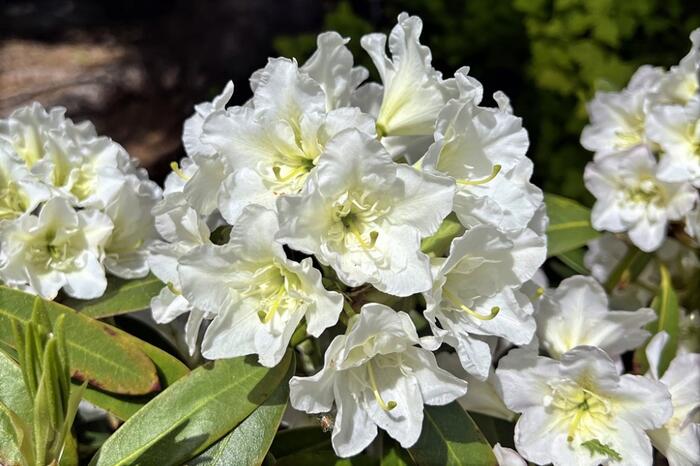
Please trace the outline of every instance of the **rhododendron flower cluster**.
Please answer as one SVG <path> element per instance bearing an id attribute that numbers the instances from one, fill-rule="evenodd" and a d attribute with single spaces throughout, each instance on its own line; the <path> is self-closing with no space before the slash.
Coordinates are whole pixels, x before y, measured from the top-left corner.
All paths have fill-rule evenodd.
<path id="1" fill-rule="evenodd" d="M 69 309 L 0 285 L 0 373 L 20 373 L 33 392 L 31 429 L 4 404 L 7 398 L 0 383 L 0 440 L 14 441 L 26 464 L 59 464 L 79 399 L 85 394 L 84 418 L 97 419 L 108 409 L 113 431 L 89 464 L 149 464 L 162 456 L 164 464 L 272 463 L 277 431 L 284 432 L 288 449 L 302 434 L 304 447 L 279 463 L 303 464 L 359 455 L 370 464 L 402 462 L 404 452 L 414 464 L 597 465 L 645 466 L 653 464 L 656 449 L 673 466 L 700 465 L 700 357 L 692 337 L 700 310 L 700 148 L 700 29 L 692 33 L 693 50 L 671 71 L 643 66 L 620 93 L 598 93 L 589 106 L 591 124 L 582 132 L 582 145 L 595 153 L 583 176 L 596 201 L 592 212 L 572 201 L 548 195 L 532 184 L 527 133 L 503 92 L 493 92 L 493 105 L 485 104 L 483 87 L 464 66 L 446 78 L 432 66 L 431 50 L 421 43 L 421 18 L 402 13 L 389 35 L 368 33 L 359 42 L 374 64 L 380 82 L 368 82 L 369 71 L 355 64 L 347 39 L 332 31 L 319 34 L 315 53 L 303 64 L 289 58 L 272 58 L 249 78 L 252 97 L 242 105 L 231 105 L 235 87 L 230 81 L 211 102 L 200 103 L 185 124 L 182 137 L 186 157 L 172 164 L 162 192 L 117 143 L 98 135 L 90 123 L 74 124 L 60 108 L 47 111 L 36 103 L 0 120 L 0 282 L 72 306 L 64 297 L 94 299 L 104 295 L 108 273 L 122 279 L 147 278 L 111 291 L 93 307 Z M 181 360 L 91 316 L 116 316 L 149 307 L 151 316 L 138 315 L 140 323 L 163 331 Z M 91 335 L 117 355 L 95 354 L 75 336 Z M 119 380 L 99 385 L 118 369 L 144 385 L 139 392 Z M 322 431 L 294 429 L 309 423 L 333 433 L 315 446 L 305 442 Z M 62 432 L 46 451 L 39 437 L 59 423 Z M 93 389 L 70 390 L 69 376 L 88 378 Z M 85 360 L 68 360 L 70 350 Z M 498 426 L 512 424 L 512 436 Z"/>
<path id="2" fill-rule="evenodd" d="M 596 229 L 627 234 L 631 242 L 643 251 L 650 252 L 659 249 L 663 243 L 669 226 L 678 225 L 696 242 L 700 193 L 700 79 L 698 72 L 700 65 L 700 28 L 691 34 L 692 48 L 679 64 L 667 71 L 659 67 L 643 66 L 631 78 L 627 87 L 620 92 L 599 92 L 587 107 L 591 122 L 581 134 L 581 143 L 587 149 L 596 153 L 593 161 L 587 166 L 584 177 L 587 189 L 597 198 L 591 221 Z"/>
<path id="3" fill-rule="evenodd" d="M 173 166 L 161 201 L 153 210 L 162 239 L 153 244 L 149 261 L 153 272 L 167 284 L 152 304 L 154 319 L 163 323 L 189 312 L 185 336 L 193 352 L 200 327 L 203 331 L 202 354 L 209 359 L 255 354 L 266 367 L 278 364 L 295 332 L 317 337 L 326 331 L 337 335 L 326 351 L 326 367 L 314 377 L 292 379 L 292 406 L 313 413 L 336 412 L 332 446 L 342 457 L 358 453 L 374 439 L 377 425 L 407 448 L 416 442 L 421 432 L 423 403 L 443 405 L 465 394 L 468 384 L 439 368 L 431 352 L 444 342 L 456 349 L 464 370 L 484 380 L 492 364 L 488 338 L 500 337 L 515 344 L 529 343 L 536 329 L 532 303 L 521 288 L 536 272 L 546 256 L 544 204 L 541 191 L 529 182 L 533 165 L 526 156 L 528 136 L 502 93 L 495 93 L 496 108 L 482 105 L 482 86 L 463 67 L 447 80 L 432 67 L 430 50 L 420 43 L 421 20 L 402 13 L 388 38 L 382 34 L 370 34 L 360 41 L 377 68 L 382 83 L 366 83 L 368 70 L 355 66 L 345 39 L 333 32 L 319 35 L 316 53 L 303 65 L 286 58 L 272 59 L 250 79 L 253 96 L 244 106 L 226 106 L 234 90 L 230 83 L 214 101 L 198 105 L 182 136 L 189 156 Z M 408 314 L 393 311 L 388 305 L 409 306 L 396 309 L 423 314 L 429 324 L 420 338 Z M 441 237 L 446 247 L 433 247 Z"/>
<path id="4" fill-rule="evenodd" d="M 7 119 L 0 119 L 0 282 L 53 300 L 61 289 L 71 297 L 85 299 L 101 297 L 107 285 L 105 271 L 127 280 L 148 275 L 148 246 L 157 237 L 150 211 L 161 196 L 161 191 L 119 144 L 104 136 L 98 136 L 93 125 L 88 122 L 76 123 L 65 117 L 65 109 L 58 107 L 46 110 L 38 103 L 15 110 Z"/>

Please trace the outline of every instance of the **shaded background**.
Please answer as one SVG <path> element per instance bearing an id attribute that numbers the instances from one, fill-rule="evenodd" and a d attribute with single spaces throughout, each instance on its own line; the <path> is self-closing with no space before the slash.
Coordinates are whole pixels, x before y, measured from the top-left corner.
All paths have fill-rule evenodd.
<path id="1" fill-rule="evenodd" d="M 582 184 L 582 169 L 591 156 L 577 142 L 586 118 L 584 103 L 598 90 L 620 90 L 638 66 L 645 63 L 666 66 L 676 64 L 689 48 L 688 32 L 700 25 L 700 2 L 692 0 L 324 0 L 250 0 L 188 1 L 126 0 L 107 2 L 80 0 L 0 0 L 0 116 L 5 116 L 15 108 L 37 100 L 46 106 L 63 105 L 74 120 L 91 119 L 102 134 L 109 135 L 138 157 L 154 179 L 161 182 L 171 161 L 184 156 L 180 138 L 183 120 L 192 113 L 193 104 L 213 98 L 230 78 L 237 86 L 231 103 L 241 104 L 251 96 L 247 81 L 251 72 L 265 65 L 268 56 L 295 56 L 302 63 L 314 50 L 316 33 L 332 29 L 352 38 L 351 46 L 357 61 L 372 69 L 371 63 L 359 46 L 359 36 L 372 31 L 389 32 L 401 10 L 422 16 L 425 25 L 422 41 L 433 49 L 433 65 L 448 76 L 464 64 L 484 84 L 487 96 L 500 89 L 511 97 L 516 114 L 522 117 L 531 137 L 530 157 L 535 160 L 535 182 L 546 190 L 591 202 Z"/>

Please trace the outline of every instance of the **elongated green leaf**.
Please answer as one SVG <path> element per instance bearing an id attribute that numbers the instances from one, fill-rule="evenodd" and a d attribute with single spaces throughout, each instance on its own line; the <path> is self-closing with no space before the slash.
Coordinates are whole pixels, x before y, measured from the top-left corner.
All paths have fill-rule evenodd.
<path id="1" fill-rule="evenodd" d="M 271 369 L 256 364 L 253 357 L 244 357 L 218 361 L 198 368 L 172 385 L 136 413 L 113 435 L 107 440 L 90 464 L 100 466 L 110 466 L 139 464 L 178 465 L 202 452 L 229 432 L 253 412 L 257 407 L 265 402 L 287 374 L 292 358 L 289 351 L 279 365 Z"/>
<path id="2" fill-rule="evenodd" d="M 66 300 L 64 304 L 88 316 L 95 318 L 101 318 L 134 312 L 150 308 L 150 302 L 153 297 L 158 295 L 164 284 L 152 274 L 144 278 L 133 280 L 126 280 L 110 276 L 109 284 L 103 296 L 95 300 L 80 300 L 72 299 Z"/>
<path id="3" fill-rule="evenodd" d="M 545 201 L 549 222 L 547 230 L 548 250 L 548 257 L 555 256 L 579 248 L 601 234 L 593 229 L 590 222 L 590 210 L 574 201 L 554 194 L 545 194 Z"/>
<path id="4" fill-rule="evenodd" d="M 304 427 L 300 428 L 285 430 L 278 433 L 274 440 L 270 450 L 274 457 L 278 459 L 290 455 L 304 451 L 309 451 L 323 449 L 328 450 L 332 450 L 330 432 L 325 432 L 319 427 Z"/>
<path id="5" fill-rule="evenodd" d="M 666 345 L 663 350 L 659 362 L 658 373 L 661 377 L 675 356 L 677 351 L 679 334 L 679 316 L 680 310 L 677 295 L 674 289 L 668 269 L 662 264 L 660 268 L 661 280 L 658 294 L 653 300 L 652 305 L 658 316 L 657 321 L 650 324 L 647 328 L 653 335 L 662 331 L 667 332 L 669 337 Z M 638 349 L 635 355 L 635 361 L 641 366 L 640 371 L 645 373 L 648 368 L 648 362 L 643 352 L 644 348 Z"/>
<path id="6" fill-rule="evenodd" d="M 31 458 L 31 452 L 25 452 L 26 448 L 22 449 L 22 443 L 26 434 L 17 424 L 17 416 L 6 406 L 0 402 L 0 464 L 5 465 L 30 466 L 29 461 L 25 461 L 25 457 Z"/>
<path id="7" fill-rule="evenodd" d="M 32 414 L 32 401 L 27 391 L 22 375 L 22 371 L 18 364 L 8 355 L 0 350 L 0 402 L 15 413 L 22 419 L 29 420 Z"/>
<path id="8" fill-rule="evenodd" d="M 496 466 L 497 462 L 490 446 L 470 416 L 461 408 L 456 401 L 444 406 L 425 406 L 424 417 L 421 436 L 415 445 L 409 449 L 410 455 L 417 464 L 442 465 L 467 465 L 474 466 L 489 465 Z"/>
<path id="9" fill-rule="evenodd" d="M 67 348 L 73 377 L 82 380 L 86 380 L 92 385 L 111 392 L 125 394 L 147 394 L 159 388 L 158 376 L 154 365 L 142 350 L 110 326 L 80 314 L 69 308 L 58 303 L 40 300 L 45 308 L 52 324 L 58 316 L 65 315 L 65 329 Z M 36 296 L 16 290 L 0 286 L 0 339 L 11 345 L 15 344 L 12 329 L 12 322 L 16 321 L 23 326 L 30 320 Z"/>
<path id="10" fill-rule="evenodd" d="M 155 365 L 158 373 L 161 391 L 165 389 L 190 372 L 188 368 L 179 360 L 162 350 L 115 328 L 113 330 L 140 348 L 152 361 Z M 102 391 L 88 386 L 84 396 L 86 400 L 106 410 L 120 419 L 125 421 L 135 413 L 149 401 L 154 398 L 156 394 L 141 396 L 120 395 Z"/>
<path id="11" fill-rule="evenodd" d="M 200 466 L 248 466 L 262 463 L 277 431 L 279 425 L 287 405 L 289 394 L 289 387 L 288 382 L 293 374 L 295 364 L 293 360 L 287 373 L 270 397 L 231 432 L 191 462 Z"/>
<path id="12" fill-rule="evenodd" d="M 402 449 L 397 443 L 391 442 L 388 446 L 385 439 L 383 455 L 380 462 L 380 466 L 414 466 L 415 464 L 406 450 Z"/>
<path id="13" fill-rule="evenodd" d="M 570 268 L 575 272 L 579 274 L 585 275 L 589 275 L 590 271 L 586 267 L 584 263 L 584 248 L 578 248 L 558 255 L 557 258 Z"/>

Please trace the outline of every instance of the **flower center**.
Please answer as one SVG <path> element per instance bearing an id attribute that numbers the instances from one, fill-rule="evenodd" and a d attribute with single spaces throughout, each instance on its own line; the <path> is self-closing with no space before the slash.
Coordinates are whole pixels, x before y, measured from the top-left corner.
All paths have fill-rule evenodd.
<path id="1" fill-rule="evenodd" d="M 564 422 L 568 423 L 567 436 L 567 441 L 572 442 L 577 434 L 583 436 L 595 436 L 592 427 L 595 425 L 604 425 L 612 429 L 609 419 L 612 415 L 609 401 L 604 399 L 592 391 L 583 387 L 577 386 L 576 388 L 572 387 L 567 387 L 563 389 L 555 389 L 552 406 L 562 412 Z"/>
<path id="2" fill-rule="evenodd" d="M 40 240 L 35 242 L 29 247 L 27 258 L 28 262 L 42 263 L 48 269 L 54 269 L 64 271 L 71 269 L 75 264 L 76 259 L 75 254 L 75 249 L 70 243 L 70 239 L 57 240 L 55 232 L 49 232 Z"/>
<path id="3" fill-rule="evenodd" d="M 299 289 L 300 285 L 300 281 L 296 274 L 282 268 L 279 264 L 273 263 L 256 271 L 250 281 L 251 284 L 240 294 L 244 298 L 256 297 L 258 301 L 258 309 L 257 313 L 262 323 L 266 324 L 271 322 L 276 315 L 283 312 L 287 309 L 291 309 L 299 307 L 305 300 L 298 296 L 292 296 L 290 291 Z"/>
<path id="4" fill-rule="evenodd" d="M 396 401 L 392 400 L 385 402 L 379 391 L 374 372 L 372 360 L 369 360 L 366 365 L 368 371 L 369 381 L 371 386 L 372 392 L 377 402 L 382 409 L 386 411 L 390 411 L 394 409 L 397 405 Z"/>
<path id="5" fill-rule="evenodd" d="M 649 204 L 663 205 L 665 200 L 665 193 L 663 189 L 649 177 L 645 177 L 637 184 L 629 188 L 625 191 L 625 195 L 628 202 L 650 205 Z"/>
<path id="6" fill-rule="evenodd" d="M 340 228 L 332 235 L 337 237 L 336 239 L 345 241 L 347 245 L 349 239 L 352 245 L 359 245 L 362 250 L 371 250 L 375 245 L 379 235 L 378 229 L 374 228 L 377 221 L 389 211 L 389 208 L 383 208 L 379 206 L 379 202 L 370 200 L 368 192 L 358 195 L 351 193 L 346 193 L 336 201 L 333 207 L 333 214 L 337 224 Z"/>
<path id="7" fill-rule="evenodd" d="M 0 220 L 6 220 L 15 218 L 25 212 L 29 204 L 27 197 L 24 193 L 14 181 L 10 181 L 4 188 L 0 188 Z"/>

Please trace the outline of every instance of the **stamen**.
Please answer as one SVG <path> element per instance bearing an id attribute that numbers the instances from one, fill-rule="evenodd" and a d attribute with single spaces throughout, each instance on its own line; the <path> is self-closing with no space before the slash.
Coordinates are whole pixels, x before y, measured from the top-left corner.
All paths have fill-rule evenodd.
<path id="1" fill-rule="evenodd" d="M 174 173 L 182 179 L 186 181 L 187 181 L 191 178 L 190 177 L 186 175 L 179 165 L 178 162 L 175 161 L 171 162 L 170 166 Z"/>
<path id="2" fill-rule="evenodd" d="M 381 408 L 387 412 L 393 410 L 397 405 L 396 401 L 390 400 L 387 404 L 383 399 L 378 389 L 371 361 L 370 360 L 367 364 L 370 382 L 375 399 Z"/>
<path id="3" fill-rule="evenodd" d="M 372 248 L 375 246 L 378 236 L 379 233 L 376 231 L 371 231 L 370 234 L 370 248 Z"/>
<path id="4" fill-rule="evenodd" d="M 500 312 L 500 307 L 496 306 L 492 307 L 488 315 L 484 315 L 477 312 L 473 310 L 465 305 L 452 293 L 446 288 L 443 288 L 443 293 L 452 304 L 457 306 L 463 311 L 475 318 L 486 321 L 491 320 Z"/>
<path id="5" fill-rule="evenodd" d="M 278 310 L 285 295 L 286 291 L 284 284 L 279 287 L 279 288 L 275 295 L 276 296 L 270 308 L 267 312 L 263 311 L 262 310 L 258 312 L 258 317 L 260 318 L 261 322 L 266 324 L 270 322 Z"/>
<path id="6" fill-rule="evenodd" d="M 583 415 L 588 408 L 585 400 L 581 405 L 585 404 L 585 407 L 577 409 L 576 413 L 569 427 L 567 434 L 567 441 L 571 443 L 574 439 L 574 436 Z"/>
<path id="7" fill-rule="evenodd" d="M 166 285 L 169 290 L 170 291 L 175 295 L 182 295 L 181 290 L 177 289 L 172 282 L 168 282 Z"/>
<path id="8" fill-rule="evenodd" d="M 373 247 L 376 240 L 372 241 L 372 243 L 368 245 L 364 240 L 361 235 L 361 233 L 358 228 L 354 220 L 347 216 L 343 218 L 343 222 L 348 228 L 353 235 L 357 240 L 363 249 L 367 250 Z M 369 236 L 371 237 L 371 232 Z M 372 232 L 373 233 L 377 232 Z"/>
<path id="9" fill-rule="evenodd" d="M 500 164 L 496 164 L 493 168 L 491 174 L 487 177 L 480 180 L 457 179 L 455 183 L 462 185 L 482 185 L 487 183 L 494 179 L 499 173 L 502 168 Z"/>

